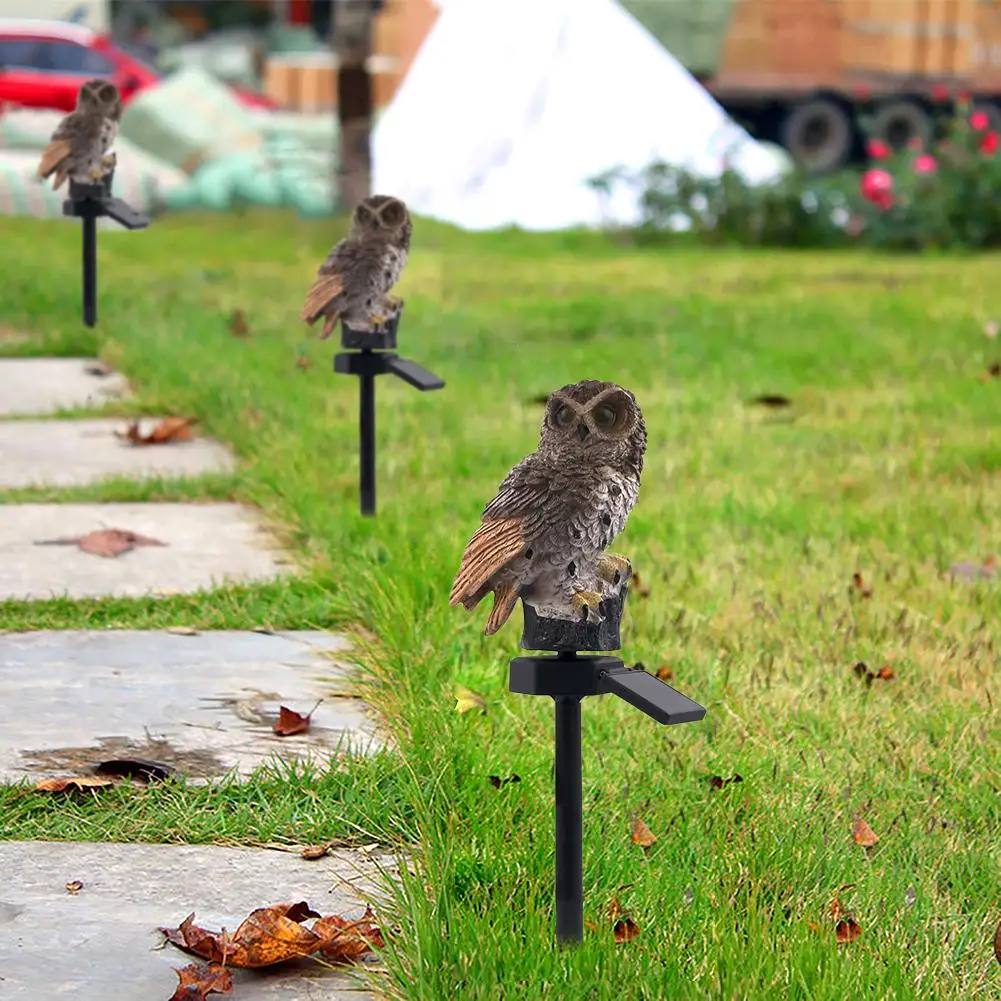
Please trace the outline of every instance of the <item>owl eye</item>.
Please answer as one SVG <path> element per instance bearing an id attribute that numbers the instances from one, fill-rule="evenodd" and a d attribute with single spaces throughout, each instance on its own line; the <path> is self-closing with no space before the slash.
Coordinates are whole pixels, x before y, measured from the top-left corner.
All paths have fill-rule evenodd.
<path id="1" fill-rule="evenodd" d="M 616 419 L 616 412 L 611 406 L 605 405 L 601 405 L 594 410 L 593 417 L 594 421 L 597 427 L 604 429 L 608 429 L 614 426 Z"/>
<path id="2" fill-rule="evenodd" d="M 401 216 L 400 211 L 398 206 L 394 204 L 390 204 L 382 211 L 382 219 L 384 223 L 391 225 L 397 224 L 400 220 Z"/>
<path id="3" fill-rule="evenodd" d="M 573 413 L 569 407 L 563 404 L 556 412 L 554 418 L 556 424 L 560 427 L 565 427 L 569 425 L 573 418 Z"/>
<path id="4" fill-rule="evenodd" d="M 364 224 L 371 222 L 373 217 L 367 208 L 363 206 L 359 206 L 356 210 L 356 217 L 357 221 Z"/>

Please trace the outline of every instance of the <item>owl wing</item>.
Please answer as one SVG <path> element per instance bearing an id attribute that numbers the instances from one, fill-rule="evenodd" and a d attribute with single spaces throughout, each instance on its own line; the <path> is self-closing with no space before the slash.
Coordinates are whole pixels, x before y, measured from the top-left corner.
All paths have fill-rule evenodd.
<path id="1" fill-rule="evenodd" d="M 356 240 L 344 239 L 335 246 L 318 270 L 317 277 L 309 290 L 300 314 L 303 321 L 312 324 L 331 303 L 334 299 L 348 289 L 355 287 L 363 277 L 367 262 L 362 245 Z"/>
<path id="2" fill-rule="evenodd" d="M 42 154 L 38 169 L 38 177 L 47 178 L 58 169 L 70 155 L 73 147 L 72 139 L 77 130 L 79 123 L 79 116 L 72 112 L 64 118 L 59 124 Z"/>
<path id="3" fill-rule="evenodd" d="M 482 597 L 484 586 L 494 574 L 519 555 L 545 533 L 556 519 L 558 500 L 551 491 L 552 479 L 549 469 L 534 452 L 514 467 L 502 483 L 495 498 L 488 504 L 483 513 L 480 526 L 466 546 L 450 595 L 450 605 L 465 604 L 470 607 Z"/>

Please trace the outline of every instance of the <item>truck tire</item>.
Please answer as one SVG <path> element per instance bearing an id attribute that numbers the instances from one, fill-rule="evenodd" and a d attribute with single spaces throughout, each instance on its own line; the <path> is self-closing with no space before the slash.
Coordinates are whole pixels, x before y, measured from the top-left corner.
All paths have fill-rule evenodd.
<path id="1" fill-rule="evenodd" d="M 933 127 L 930 115 L 918 102 L 907 99 L 885 101 L 878 106 L 872 120 L 872 138 L 879 139 L 895 150 L 903 150 L 912 139 L 918 139 L 924 144 L 928 143 L 932 135 Z"/>
<path id="2" fill-rule="evenodd" d="M 848 161 L 852 151 L 854 140 L 854 129 L 847 110 L 837 102 L 824 98 L 814 98 L 802 102 L 792 107 L 785 117 L 780 130 L 780 142 L 788 151 L 798 165 L 812 172 L 820 173 L 838 169 Z"/>

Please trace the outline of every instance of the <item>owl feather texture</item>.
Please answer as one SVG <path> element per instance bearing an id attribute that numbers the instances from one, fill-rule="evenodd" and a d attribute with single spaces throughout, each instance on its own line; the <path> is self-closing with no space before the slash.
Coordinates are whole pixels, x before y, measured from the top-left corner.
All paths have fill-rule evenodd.
<path id="1" fill-rule="evenodd" d="M 481 525 L 467 544 L 450 595 L 450 604 L 472 609 L 491 591 L 495 599 L 484 633 L 493 635 L 508 619 L 519 597 L 543 618 L 601 621 L 600 602 L 627 580 L 631 571 L 628 559 L 604 552 L 623 528 L 638 495 L 646 443 L 646 430 L 642 412 L 632 393 L 614 383 L 589 380 L 562 387 L 548 397 L 537 449 L 512 468 L 481 516 Z"/>
<path id="2" fill-rule="evenodd" d="M 59 189 L 68 177 L 73 182 L 90 185 L 101 182 L 115 166 L 115 156 L 110 150 L 117 136 L 122 110 L 121 96 L 115 84 L 106 79 L 94 79 L 84 83 L 78 92 L 76 109 L 61 120 L 42 154 L 38 169 L 38 177 L 45 179 L 53 176 L 53 190 Z"/>
<path id="3" fill-rule="evenodd" d="M 357 331 L 381 331 L 402 307 L 402 300 L 388 294 L 398 281 L 407 262 L 412 229 L 411 219 L 404 201 L 391 196 L 373 195 L 364 199 L 355 210 L 348 236 L 336 244 L 318 270 L 317 276 L 308 293 L 301 312 L 302 321 L 312 326 L 322 315 L 324 322 L 320 338 L 329 338 L 338 320 Z"/>

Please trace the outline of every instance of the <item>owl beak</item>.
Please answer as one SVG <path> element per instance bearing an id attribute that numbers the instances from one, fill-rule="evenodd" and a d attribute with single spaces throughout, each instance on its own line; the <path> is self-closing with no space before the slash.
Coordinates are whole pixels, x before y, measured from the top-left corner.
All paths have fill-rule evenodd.
<path id="1" fill-rule="evenodd" d="M 589 429 L 585 423 L 581 422 L 577 427 L 576 432 L 577 436 L 582 443 L 585 441 L 589 434 Z"/>

